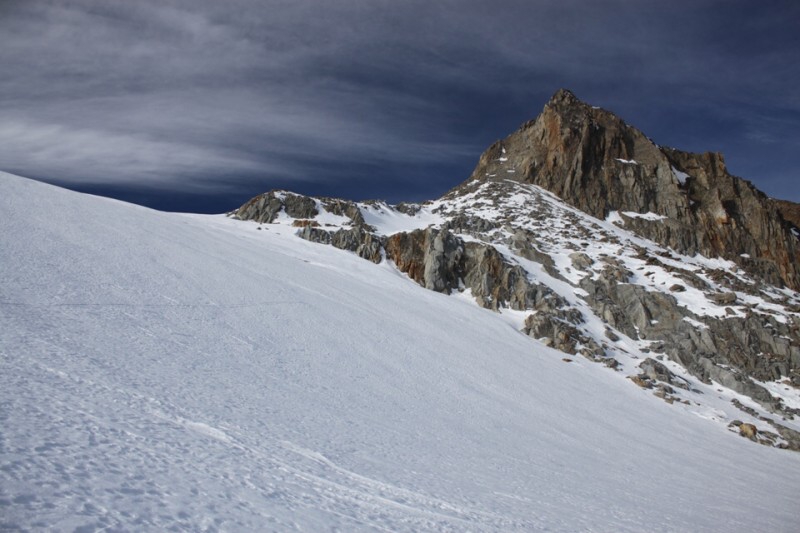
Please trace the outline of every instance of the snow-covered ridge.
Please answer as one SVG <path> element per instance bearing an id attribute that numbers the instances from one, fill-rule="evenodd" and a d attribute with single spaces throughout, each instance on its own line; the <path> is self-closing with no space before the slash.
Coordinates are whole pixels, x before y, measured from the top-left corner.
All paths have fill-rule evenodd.
<path id="1" fill-rule="evenodd" d="M 574 267 L 572 256 L 577 250 L 597 263 L 588 271 L 597 274 L 603 269 L 601 257 L 619 258 L 634 274 L 633 283 L 644 286 L 651 290 L 664 290 L 675 284 L 685 283 L 680 273 L 690 273 L 698 276 L 708 283 L 710 290 L 697 290 L 690 287 L 674 296 L 695 314 L 714 317 L 741 316 L 748 310 L 769 314 L 784 323 L 790 317 L 799 317 L 800 294 L 790 290 L 765 286 L 738 269 L 734 263 L 724 259 L 682 255 L 625 230 L 622 216 L 656 222 L 667 218 L 654 213 L 612 212 L 604 222 L 568 206 L 551 193 L 534 185 L 522 184 L 508 180 L 500 186 L 495 182 L 486 182 L 473 192 L 454 199 L 443 199 L 413 206 L 413 213 L 404 212 L 385 202 L 352 202 L 377 235 L 390 236 L 396 233 L 441 226 L 451 217 L 465 213 L 490 221 L 503 223 L 505 227 L 494 232 L 486 242 L 495 244 L 511 238 L 514 230 L 520 228 L 536 232 L 543 245 L 542 250 L 553 258 L 560 275 L 576 284 L 587 272 Z M 723 281 L 710 279 L 709 272 L 727 271 L 743 284 L 752 288 L 754 293 L 738 291 L 736 305 L 717 303 L 708 297 L 730 289 Z M 331 214 L 319 200 L 315 199 L 320 213 L 307 218 L 331 231 L 350 228 L 355 224 L 350 217 Z M 298 219 L 288 215 L 283 208 L 272 223 L 297 226 Z M 648 263 L 641 258 L 643 249 L 651 257 L 659 257 L 659 264 Z M 545 205 L 549 215 L 543 218 L 540 213 Z M 280 191 L 281 199 L 287 194 L 302 196 Z M 725 309 L 733 309 L 733 316 Z"/>
<path id="2" fill-rule="evenodd" d="M 626 377 L 642 375 L 641 367 L 648 358 L 658 360 L 691 385 L 685 392 L 663 383 L 635 381 L 669 402 L 708 408 L 707 396 L 725 388 L 718 381 L 733 387 L 724 409 L 726 426 L 736 417 L 761 429 L 764 444 L 797 447 L 800 443 L 777 435 L 773 426 L 779 422 L 785 437 L 800 427 L 793 420 L 800 395 L 797 385 L 784 378 L 764 379 L 757 372 L 753 381 L 734 377 L 741 370 L 725 362 L 702 361 L 708 367 L 695 377 L 688 374 L 686 366 L 672 351 L 679 341 L 672 330 L 676 326 L 702 346 L 705 336 L 740 327 L 731 321 L 746 319 L 752 328 L 753 317 L 763 316 L 785 330 L 775 349 L 794 350 L 798 343 L 796 325 L 800 320 L 800 295 L 790 290 L 771 287 L 751 278 L 730 261 L 700 256 L 687 257 L 636 235 L 626 228 L 626 219 L 641 219 L 657 224 L 665 218 L 654 213 L 614 212 L 603 222 L 563 203 L 558 197 L 536 186 L 507 180 L 487 181 L 470 192 L 398 210 L 384 202 L 351 203 L 361 216 L 347 217 L 338 224 L 327 223 L 326 201 L 317 204 L 319 212 L 301 221 L 286 214 L 288 207 L 275 214 L 273 224 L 305 227 L 297 232 L 306 239 L 335 244 L 377 262 L 387 258 L 386 252 L 375 252 L 376 240 L 418 230 L 450 232 L 463 242 L 477 243 L 495 248 L 509 264 L 523 268 L 530 282 L 551 289 L 566 304 L 557 315 L 536 320 L 561 320 L 574 315 L 567 327 L 574 340 L 560 345 L 550 336 L 540 337 L 530 325 L 531 317 L 542 311 L 491 301 L 480 304 L 494 306 L 515 329 L 526 332 L 548 346 L 556 346 L 570 354 L 581 353 L 610 366 Z M 667 308 L 657 311 L 670 319 L 661 318 L 654 308 L 645 309 L 646 321 L 624 327 L 610 323 L 598 310 L 598 301 L 589 297 L 586 288 L 605 284 L 610 271 L 627 284 L 666 299 Z M 364 252 L 353 239 L 319 237 L 358 228 L 362 235 L 375 235 L 371 251 Z M 534 258 L 519 248 L 520 233 L 535 250 Z M 457 290 L 472 294 L 462 280 Z M 737 406 L 746 404 L 756 411 L 744 412 Z M 682 314 L 674 323 L 676 310 Z M 780 411 L 779 418 L 769 411 Z M 319 227 L 311 231 L 309 223 Z"/>

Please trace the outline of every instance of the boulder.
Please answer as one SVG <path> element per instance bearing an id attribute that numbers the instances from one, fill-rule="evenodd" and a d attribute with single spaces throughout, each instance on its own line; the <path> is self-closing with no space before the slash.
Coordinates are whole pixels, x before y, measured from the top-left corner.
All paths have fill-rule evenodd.
<path id="1" fill-rule="evenodd" d="M 758 431 L 755 425 L 748 423 L 742 423 L 739 428 L 740 435 L 749 439 L 755 441 L 758 434 Z"/>

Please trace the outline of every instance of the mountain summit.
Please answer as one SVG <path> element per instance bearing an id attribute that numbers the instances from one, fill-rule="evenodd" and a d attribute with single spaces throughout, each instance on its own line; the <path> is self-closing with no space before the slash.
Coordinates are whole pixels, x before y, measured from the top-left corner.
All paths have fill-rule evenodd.
<path id="1" fill-rule="evenodd" d="M 274 191 L 255 197 L 230 215 L 237 219 L 297 227 L 298 237 L 348 250 L 374 263 L 387 263 L 427 289 L 467 298 L 502 315 L 520 332 L 569 356 L 578 355 L 609 367 L 671 404 L 706 406 L 725 389 L 729 428 L 764 444 L 800 450 L 800 426 L 790 421 L 800 412 L 800 285 L 797 229 L 777 211 L 791 207 L 773 202 L 747 182 L 727 173 L 721 154 L 692 154 L 660 147 L 614 114 L 581 102 L 570 91 L 560 90 L 550 99 L 540 116 L 485 150 L 470 178 L 434 202 L 393 206 L 380 202 L 353 202 Z"/>
<path id="2" fill-rule="evenodd" d="M 657 220 L 625 217 L 625 225 L 641 235 L 683 254 L 725 258 L 736 263 L 749 273 L 768 282 L 800 290 L 800 248 L 797 237 L 774 204 L 750 183 L 728 173 L 722 155 L 717 153 L 694 154 L 659 146 L 611 112 L 585 104 L 566 89 L 555 93 L 539 116 L 506 138 L 493 144 L 482 156 L 470 179 L 456 190 L 469 190 L 488 180 L 513 180 L 543 187 L 571 205 L 597 218 L 604 219 L 613 211 L 656 214 L 665 218 Z"/>

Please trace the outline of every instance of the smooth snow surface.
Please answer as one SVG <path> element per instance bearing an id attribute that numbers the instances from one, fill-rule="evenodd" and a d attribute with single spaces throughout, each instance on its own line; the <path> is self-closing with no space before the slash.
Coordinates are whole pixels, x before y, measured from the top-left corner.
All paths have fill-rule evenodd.
<path id="1" fill-rule="evenodd" d="M 297 239 L 289 226 L 252 224 L 215 216 L 165 214 L 0 173 L 0 529 L 188 531 L 799 531 L 800 455 L 751 443 L 698 416 L 689 416 L 589 361 L 562 362 L 563 356 L 514 331 L 500 314 L 416 286 L 386 263 L 375 265 L 347 252 Z"/>

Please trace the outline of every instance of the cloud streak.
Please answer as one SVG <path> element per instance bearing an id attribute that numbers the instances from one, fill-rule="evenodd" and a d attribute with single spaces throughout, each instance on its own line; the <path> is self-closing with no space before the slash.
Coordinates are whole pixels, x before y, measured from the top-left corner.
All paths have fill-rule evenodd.
<path id="1" fill-rule="evenodd" d="M 568 85 L 587 101 L 613 109 L 661 142 L 693 149 L 742 149 L 755 137 L 787 140 L 771 144 L 777 173 L 784 173 L 797 140 L 798 83 L 797 40 L 785 21 L 800 10 L 791 3 L 780 4 L 780 12 L 753 11 L 746 2 L 705 1 L 674 6 L 654 1 L 543 2 L 525 1 L 359 2 L 280 1 L 140 0 L 136 2 L 52 1 L 5 3 L 0 9 L 0 143 L 0 168 L 65 183 L 124 186 L 187 192 L 242 191 L 243 196 L 275 185 L 296 187 L 306 192 L 333 192 L 337 184 L 344 194 L 417 199 L 438 194 L 465 177 L 484 146 L 535 115 L 553 90 Z M 789 111 L 789 127 L 765 132 L 762 117 L 779 108 Z M 706 131 L 711 123 L 727 125 L 722 134 Z M 745 163 L 754 154 L 745 150 Z"/>

